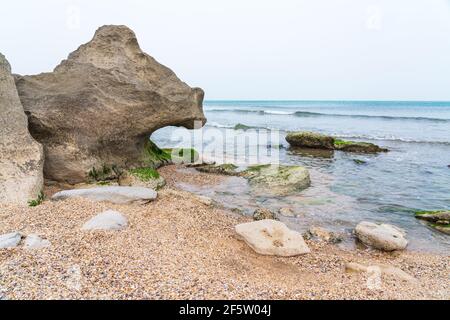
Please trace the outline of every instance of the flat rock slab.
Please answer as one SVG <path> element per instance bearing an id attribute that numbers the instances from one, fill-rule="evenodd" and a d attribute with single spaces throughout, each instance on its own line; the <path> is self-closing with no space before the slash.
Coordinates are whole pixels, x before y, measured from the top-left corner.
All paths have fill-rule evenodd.
<path id="1" fill-rule="evenodd" d="M 122 213 L 111 210 L 108 210 L 94 217 L 88 221 L 83 225 L 82 230 L 106 230 L 104 231 L 113 230 L 122 230 L 126 228 L 128 224 L 128 220 Z"/>
<path id="2" fill-rule="evenodd" d="M 286 225 L 281 222 L 273 220 L 262 220 L 260 221 L 236 225 L 235 230 L 239 237 L 244 241 L 256 252 L 263 255 L 268 255 L 288 257 L 305 254 L 311 251 L 305 242 L 301 234 L 295 231 L 289 229 Z"/>
<path id="3" fill-rule="evenodd" d="M 402 250 L 406 248 L 408 244 L 405 231 L 395 226 L 387 224 L 377 224 L 369 222 L 361 222 L 355 229 L 355 234 L 360 241 L 364 244 L 383 251 L 389 251 Z"/>
<path id="4" fill-rule="evenodd" d="M 50 241 L 47 240 L 40 237 L 39 235 L 35 234 L 29 234 L 25 239 L 24 244 L 24 248 L 27 249 L 41 249 L 46 248 L 51 246 L 51 245 Z"/>
<path id="5" fill-rule="evenodd" d="M 62 191 L 55 194 L 51 199 L 57 201 L 72 198 L 83 198 L 99 202 L 108 202 L 118 204 L 127 204 L 137 202 L 149 202 L 157 198 L 157 192 L 149 188 L 137 187 L 122 187 L 116 186 L 114 187 L 103 187 L 88 189 L 78 189 Z"/>
<path id="6" fill-rule="evenodd" d="M 21 234 L 17 232 L 13 232 L 8 234 L 0 235 L 0 249 L 13 248 L 17 247 L 20 243 L 22 239 L 22 235 Z"/>
<path id="7" fill-rule="evenodd" d="M 415 283 L 419 281 L 412 276 L 400 269 L 396 267 L 383 265 L 370 265 L 370 266 L 362 264 L 356 263 L 348 263 L 346 266 L 346 273 L 372 273 L 376 272 L 387 275 L 395 277 L 403 281 L 411 282 Z"/>

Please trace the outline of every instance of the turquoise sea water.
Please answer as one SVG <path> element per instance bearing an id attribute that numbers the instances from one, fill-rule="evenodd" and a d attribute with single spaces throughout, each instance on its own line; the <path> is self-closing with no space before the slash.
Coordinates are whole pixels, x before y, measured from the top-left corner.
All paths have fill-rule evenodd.
<path id="1" fill-rule="evenodd" d="M 313 187 L 295 197 L 246 199 L 242 186 L 235 186 L 236 194 L 229 196 L 230 190 L 224 193 L 219 190 L 213 194 L 211 190 L 195 190 L 224 200 L 227 204 L 234 201 L 250 213 L 253 206 L 262 205 L 275 210 L 281 207 L 288 206 L 303 212 L 306 218 L 286 221 L 300 229 L 312 223 L 338 230 L 349 230 L 361 220 L 367 220 L 397 224 L 407 230 L 413 249 L 449 252 L 450 246 L 449 236 L 435 232 L 414 218 L 414 210 L 431 210 L 450 209 L 450 102 L 312 101 L 207 101 L 204 108 L 208 121 L 206 128 L 216 128 L 238 136 L 245 133 L 233 129 L 238 123 L 260 130 L 268 129 L 281 131 L 280 159 L 282 163 L 304 165 L 310 169 L 313 179 Z M 391 149 L 390 153 L 375 155 L 364 155 L 339 152 L 327 153 L 306 152 L 299 150 L 292 150 L 284 139 L 286 131 L 314 131 L 348 139 L 372 142 Z M 171 146 L 175 143 L 170 140 L 172 128 L 165 128 L 154 134 L 153 139 L 162 146 Z M 354 159 L 364 160 L 366 164 L 358 166 Z M 234 150 L 236 157 L 246 153 L 241 150 Z"/>

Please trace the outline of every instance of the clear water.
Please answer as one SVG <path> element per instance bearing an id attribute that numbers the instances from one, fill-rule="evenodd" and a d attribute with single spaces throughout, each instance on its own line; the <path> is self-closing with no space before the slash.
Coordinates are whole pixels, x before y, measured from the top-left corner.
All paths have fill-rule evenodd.
<path id="1" fill-rule="evenodd" d="M 230 206 L 239 207 L 245 212 L 250 212 L 255 206 L 262 205 L 275 210 L 281 207 L 290 207 L 303 213 L 303 217 L 296 219 L 286 219 L 290 225 L 300 230 L 311 224 L 317 224 L 339 231 L 351 230 L 358 222 L 365 220 L 392 223 L 405 228 L 411 241 L 410 248 L 420 250 L 450 252 L 450 237 L 432 230 L 414 218 L 414 210 L 433 210 L 450 209 L 450 102 L 398 102 L 258 101 L 213 101 L 205 103 L 205 113 L 208 119 L 207 127 L 215 127 L 225 131 L 229 134 L 240 135 L 241 131 L 232 130 L 239 123 L 250 127 L 282 130 L 280 157 L 282 163 L 303 165 L 309 168 L 312 175 L 313 187 L 298 194 L 283 198 L 253 197 L 242 181 L 231 180 L 224 190 L 214 190 L 190 187 L 196 192 L 212 196 Z M 292 150 L 284 139 L 286 131 L 317 131 L 339 137 L 372 142 L 390 149 L 390 153 L 375 155 L 365 155 L 337 152 L 314 152 L 302 150 Z M 174 142 L 170 140 L 172 128 L 164 128 L 151 137 L 161 146 L 173 146 Z M 233 156 L 245 155 L 245 150 L 234 150 Z M 355 164 L 354 158 L 366 161 L 364 165 Z"/>

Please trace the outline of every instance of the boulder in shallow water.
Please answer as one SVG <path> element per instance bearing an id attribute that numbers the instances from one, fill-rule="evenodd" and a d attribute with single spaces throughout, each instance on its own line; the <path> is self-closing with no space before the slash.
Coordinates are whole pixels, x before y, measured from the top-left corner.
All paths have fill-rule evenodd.
<path id="1" fill-rule="evenodd" d="M 12 233 L 0 235 L 0 249 L 13 248 L 17 247 L 20 243 L 22 239 L 22 235 L 18 232 L 14 232 Z"/>
<path id="2" fill-rule="evenodd" d="M 334 150 L 334 143 L 335 139 L 333 137 L 324 135 L 318 133 L 310 132 L 290 132 L 286 137 L 287 142 L 292 146 L 297 147 L 312 148 L 325 149 Z"/>
<path id="3" fill-rule="evenodd" d="M 333 243 L 333 244 L 342 242 L 343 238 L 342 236 L 330 231 L 320 227 L 313 226 L 308 231 L 311 236 L 318 239 L 320 241 L 324 241 L 329 243 Z"/>
<path id="4" fill-rule="evenodd" d="M 139 187 L 122 187 L 114 186 L 112 187 L 102 187 L 87 189 L 78 189 L 62 191 L 55 194 L 51 199 L 57 201 L 72 198 L 83 198 L 98 202 L 108 202 L 118 204 L 126 204 L 138 202 L 139 203 L 145 203 L 157 199 L 157 192 L 152 189 Z"/>
<path id="5" fill-rule="evenodd" d="M 388 149 L 382 148 L 374 144 L 365 142 L 345 141 L 346 140 L 335 139 L 334 137 L 312 132 L 291 132 L 286 136 L 286 140 L 290 145 L 294 147 L 307 148 L 313 148 L 327 150 L 338 150 L 347 152 L 364 153 L 373 153 L 388 152 Z"/>
<path id="6" fill-rule="evenodd" d="M 287 257 L 300 255 L 310 253 L 310 249 L 305 242 L 301 234 L 295 231 L 291 230 L 284 224 L 278 221 L 272 220 L 262 220 L 260 221 L 236 225 L 235 230 L 240 239 L 244 241 L 256 252 L 263 255 L 270 255 Z"/>
<path id="7" fill-rule="evenodd" d="M 382 148 L 374 144 L 365 142 L 343 141 L 345 140 L 335 140 L 335 150 L 346 151 L 344 152 L 366 153 L 373 153 L 388 152 L 388 149 Z"/>
<path id="8" fill-rule="evenodd" d="M 276 214 L 269 210 L 265 208 L 260 208 L 256 209 L 253 215 L 254 220 L 257 221 L 264 220 L 268 219 L 277 220 L 276 215 Z"/>
<path id="9" fill-rule="evenodd" d="M 155 131 L 166 126 L 180 126 L 193 129 L 195 124 L 202 126 L 206 121 L 202 107 L 204 92 L 198 88 L 191 88 L 177 77 L 174 72 L 159 63 L 140 49 L 135 33 L 125 26 L 104 26 L 98 29 L 91 41 L 81 46 L 51 72 L 30 76 L 16 76 L 16 83 L 21 101 L 29 118 L 31 135 L 44 145 L 46 159 L 44 171 L 47 179 L 74 184 L 84 182 L 89 171 L 107 165 L 126 169 L 134 167 L 158 166 L 168 159 L 158 157 L 148 137 Z"/>
<path id="10" fill-rule="evenodd" d="M 44 160 L 43 149 L 41 145 L 33 139 L 28 130 L 28 121 L 18 95 L 16 87 L 9 63 L 1 53 L 0 55 L 0 203 L 15 204 L 25 205 L 30 200 L 36 198 L 43 188 L 43 168 Z"/>
<path id="11" fill-rule="evenodd" d="M 88 221 L 83 225 L 82 230 L 102 230 L 107 231 L 116 230 L 122 230 L 126 228 L 128 224 L 128 220 L 122 213 L 112 210 L 108 210 L 94 217 Z"/>
<path id="12" fill-rule="evenodd" d="M 363 243 L 368 246 L 384 251 L 388 251 L 403 250 L 407 247 L 408 243 L 407 239 L 405 238 L 406 234 L 405 231 L 395 226 L 387 224 L 377 224 L 370 222 L 360 222 L 355 229 L 355 234 L 358 239 Z"/>
<path id="13" fill-rule="evenodd" d="M 241 174 L 248 179 L 251 186 L 257 194 L 262 194 L 277 195 L 281 196 L 296 192 L 301 191 L 307 188 L 311 185 L 311 181 L 309 172 L 306 168 L 299 166 L 267 165 L 251 166 Z"/>

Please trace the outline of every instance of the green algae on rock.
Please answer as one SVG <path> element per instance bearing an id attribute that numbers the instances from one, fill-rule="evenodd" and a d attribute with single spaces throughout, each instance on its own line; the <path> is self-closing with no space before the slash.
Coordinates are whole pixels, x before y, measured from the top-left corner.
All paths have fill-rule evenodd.
<path id="1" fill-rule="evenodd" d="M 335 139 L 334 137 L 312 132 L 292 132 L 287 135 L 286 140 L 290 145 L 294 147 L 311 148 L 329 150 L 338 150 L 347 152 L 366 153 L 371 153 L 388 152 L 388 150 L 380 147 L 374 144 L 365 142 L 358 142 Z"/>
<path id="2" fill-rule="evenodd" d="M 335 148 L 334 144 L 335 140 L 333 137 L 324 135 L 318 133 L 310 132 L 291 132 L 286 136 L 286 140 L 290 145 L 298 147 L 325 149 L 333 150 Z"/>
<path id="3" fill-rule="evenodd" d="M 242 176 L 248 179 L 250 185 L 256 193 L 261 193 L 279 195 L 284 195 L 303 190 L 307 188 L 311 185 L 311 181 L 309 172 L 306 168 L 299 166 L 269 165 L 264 165 L 252 166 L 242 172 Z"/>
<path id="4" fill-rule="evenodd" d="M 445 234 L 450 235 L 450 211 L 419 211 L 415 213 L 415 218 L 426 221 L 430 227 Z"/>

